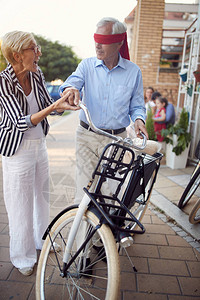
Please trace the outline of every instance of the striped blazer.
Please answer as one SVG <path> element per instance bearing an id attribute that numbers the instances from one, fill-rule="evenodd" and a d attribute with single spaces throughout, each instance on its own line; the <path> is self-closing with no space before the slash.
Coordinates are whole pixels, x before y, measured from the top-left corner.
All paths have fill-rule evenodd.
<path id="1" fill-rule="evenodd" d="M 25 116 L 29 115 L 29 107 L 26 96 L 22 88 L 19 83 L 12 66 L 8 64 L 7 68 L 0 73 L 0 153 L 4 156 L 10 156 L 14 155 L 22 141 L 24 132 L 29 128 L 25 119 Z M 45 85 L 44 77 L 41 70 L 38 67 L 38 72 L 34 73 L 30 72 L 30 77 L 31 85 L 35 95 L 38 104 L 39 110 L 41 110 L 53 103 L 52 102 Z M 44 134 L 47 135 L 49 129 L 49 125 L 46 118 L 41 122 Z"/>

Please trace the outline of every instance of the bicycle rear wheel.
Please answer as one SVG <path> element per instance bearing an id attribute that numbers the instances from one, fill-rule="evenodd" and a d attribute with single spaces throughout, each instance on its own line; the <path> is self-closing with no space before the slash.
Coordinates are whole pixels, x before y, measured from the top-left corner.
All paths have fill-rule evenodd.
<path id="1" fill-rule="evenodd" d="M 135 216 L 140 223 L 141 223 L 142 220 L 148 206 L 152 191 L 154 183 L 155 183 L 157 172 L 157 167 L 156 162 L 155 162 L 145 165 L 144 174 L 144 181 L 145 191 L 143 194 L 141 187 L 143 183 L 139 180 L 138 183 L 134 192 L 133 193 L 133 198 L 136 191 L 136 194 L 138 189 L 141 192 L 137 194 L 139 194 L 133 202 L 131 207 L 129 207 L 130 212 Z M 138 225 L 134 222 L 126 222 L 126 227 L 128 227 L 133 230 L 133 229 L 137 229 Z"/>
<path id="2" fill-rule="evenodd" d="M 61 247 L 61 251 L 57 254 L 49 252 L 52 244 L 48 235 L 45 241 L 40 256 L 38 264 L 36 282 L 36 299 L 58 299 L 105 299 L 109 300 L 118 298 L 119 288 L 119 275 L 120 271 L 119 266 L 119 257 L 115 241 L 112 233 L 109 227 L 105 224 L 100 227 L 95 234 L 95 244 L 97 244 L 99 239 L 105 250 L 105 256 L 99 255 L 93 247 L 91 242 L 86 246 L 85 257 L 90 257 L 90 262 L 86 269 L 90 271 L 88 275 L 82 268 L 84 260 L 79 256 L 74 261 L 67 271 L 67 276 L 63 278 L 60 276 L 63 266 L 63 256 L 69 232 L 75 216 L 77 212 L 77 208 L 73 208 L 58 219 L 52 228 L 50 233 L 52 241 L 58 243 Z M 82 219 L 87 225 L 87 232 L 94 228 L 99 224 L 99 220 L 94 213 L 87 211 Z M 76 253 L 77 247 L 77 239 L 76 237 L 71 254 L 71 258 Z M 79 262 L 82 259 L 82 263 Z"/>
<path id="3" fill-rule="evenodd" d="M 191 179 L 184 191 L 182 195 L 178 204 L 178 207 L 181 209 L 187 204 L 197 189 L 200 184 L 200 168 L 198 165 L 196 170 L 194 174 Z"/>
<path id="4" fill-rule="evenodd" d="M 189 222 L 193 224 L 199 223 L 200 221 L 200 199 L 199 199 L 194 206 L 191 211 L 189 215 Z"/>

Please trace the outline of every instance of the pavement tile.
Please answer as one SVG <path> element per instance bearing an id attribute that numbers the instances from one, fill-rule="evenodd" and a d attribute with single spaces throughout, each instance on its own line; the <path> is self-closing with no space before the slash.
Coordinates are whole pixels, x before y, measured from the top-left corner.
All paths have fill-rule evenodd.
<path id="1" fill-rule="evenodd" d="M 197 297 L 193 297 L 191 298 L 190 296 L 186 296 L 180 295 L 181 296 L 173 295 L 168 295 L 168 300 L 196 300 L 194 299 L 198 300 L 197 299 L 199 300 L 200 299 L 197 295 Z"/>
<path id="2" fill-rule="evenodd" d="M 7 225 L 8 224 L 2 223 L 0 223 L 0 233 L 4 230 Z"/>
<path id="3" fill-rule="evenodd" d="M 131 247 L 127 248 L 127 252 L 128 252 L 130 256 L 147 257 L 151 257 L 158 258 L 159 256 L 159 254 L 157 246 L 152 245 L 148 245 L 144 244 L 145 245 L 138 244 L 134 244 L 134 247 Z"/>
<path id="4" fill-rule="evenodd" d="M 137 270 L 138 273 L 148 273 L 149 271 L 148 263 L 147 258 L 139 257 L 131 257 L 131 260 L 133 264 Z M 124 272 L 133 272 L 133 269 L 131 264 L 127 256 L 125 255 L 121 255 L 120 258 L 120 263 L 121 271 Z"/>
<path id="5" fill-rule="evenodd" d="M 188 266 L 189 270 L 190 273 L 192 277 L 200 277 L 200 261 L 198 262 L 189 261 L 187 262 L 186 262 Z"/>
<path id="6" fill-rule="evenodd" d="M 33 283 L 28 283 L 24 284 L 24 282 L 20 282 L 4 281 L 0 282 L 1 300 L 16 299 L 23 300 L 27 300 L 30 293 L 33 288 Z"/>
<path id="7" fill-rule="evenodd" d="M 163 224 L 161 225 L 165 224 L 160 218 L 154 215 L 152 215 L 151 219 L 152 217 L 152 223 L 155 224 Z"/>
<path id="8" fill-rule="evenodd" d="M 166 236 L 162 234 L 149 234 L 147 233 L 143 235 L 138 235 L 136 241 L 135 239 L 135 243 L 143 244 L 154 245 L 168 245 L 166 238 Z"/>
<path id="9" fill-rule="evenodd" d="M 198 278 L 180 277 L 178 277 L 183 295 L 198 296 L 200 297 L 200 279 Z"/>
<path id="10" fill-rule="evenodd" d="M 4 247 L 0 247 L 0 262 L 10 262 L 9 249 L 10 248 Z"/>
<path id="11" fill-rule="evenodd" d="M 159 174 L 165 176 L 165 177 L 179 175 L 184 175 L 185 173 L 186 172 L 180 169 L 172 169 L 168 167 L 164 166 L 161 166 L 159 170 Z"/>
<path id="12" fill-rule="evenodd" d="M 125 300 L 166 300 L 168 299 L 166 295 L 160 294 L 153 294 L 147 293 L 141 292 L 143 293 L 139 293 L 124 291 L 123 294 L 124 297 L 122 298 Z"/>
<path id="13" fill-rule="evenodd" d="M 4 234 L 0 234 L 0 246 L 9 247 L 9 236 Z"/>
<path id="14" fill-rule="evenodd" d="M 7 214 L 4 214 L 0 213 L 0 223 L 7 224 L 8 224 L 8 218 Z"/>
<path id="15" fill-rule="evenodd" d="M 184 247 L 175 247 L 167 246 L 169 247 L 162 246 L 158 246 L 158 250 L 161 258 L 169 259 L 180 260 L 188 260 L 195 261 L 197 260 L 193 250 L 191 246 L 190 248 Z"/>
<path id="16" fill-rule="evenodd" d="M 175 276 L 154 275 L 148 274 L 139 274 L 137 275 L 138 289 L 139 291 L 151 293 L 173 294 L 180 294 L 180 290 L 178 282 Z"/>
<path id="17" fill-rule="evenodd" d="M 157 190 L 157 188 L 168 187 L 176 186 L 176 183 L 168 178 L 165 178 L 167 177 L 160 174 L 159 173 L 156 181 L 156 182 L 154 186 L 154 189 Z"/>
<path id="18" fill-rule="evenodd" d="M 159 224 L 159 226 L 156 224 L 148 224 L 145 226 L 146 230 L 146 233 L 152 233 L 156 234 L 154 233 L 163 234 L 170 234 L 174 235 L 175 233 L 168 225 L 163 223 L 164 224 Z"/>
<path id="19" fill-rule="evenodd" d="M 144 215 L 144 217 L 142 219 L 142 224 L 146 225 L 144 224 L 148 224 L 152 223 L 151 219 L 151 215 Z"/>
<path id="20" fill-rule="evenodd" d="M 183 247 L 181 246 L 186 247 L 190 247 L 190 245 L 181 237 L 177 235 L 173 236 L 174 235 L 166 235 L 166 238 L 169 244 L 169 246 L 178 246 Z"/>
<path id="21" fill-rule="evenodd" d="M 189 273 L 185 261 L 177 261 L 166 259 L 157 259 L 149 258 L 148 261 L 149 263 L 150 273 L 155 274 L 160 274 L 178 276 L 189 276 Z"/>
<path id="22" fill-rule="evenodd" d="M 2 234 L 10 235 L 9 234 L 9 228 L 8 224 L 2 224 L 6 226 L 4 228 L 1 233 Z"/>
<path id="23" fill-rule="evenodd" d="M 8 280 L 11 281 L 15 281 L 27 283 L 35 283 L 36 275 L 36 267 L 34 267 L 34 271 L 32 275 L 30 276 L 25 276 L 20 273 L 17 268 L 14 267 L 10 275 Z"/>
<path id="24" fill-rule="evenodd" d="M 1 206 L 0 204 L 0 210 L 1 214 L 7 214 L 7 212 L 4 204 L 3 202 Z"/>
<path id="25" fill-rule="evenodd" d="M 155 215 L 148 207 L 145 213 L 145 215 L 155 216 L 153 215 Z"/>
<path id="26" fill-rule="evenodd" d="M 168 176 L 168 180 L 169 179 L 175 183 L 176 184 L 180 185 L 184 187 L 186 187 L 189 181 L 190 181 L 191 175 L 189 174 L 185 174 L 181 175 L 173 176 Z"/>
<path id="27" fill-rule="evenodd" d="M 157 191 L 162 195 L 168 199 L 172 201 L 173 200 L 179 200 L 180 198 L 180 194 L 181 196 L 184 190 L 184 188 L 180 186 L 176 186 L 178 185 L 174 186 L 173 186 L 169 188 L 169 187 L 156 188 Z"/>
<path id="28" fill-rule="evenodd" d="M 121 289 L 126 290 L 132 291 L 136 291 L 136 282 L 135 273 L 131 272 L 132 273 L 126 272 L 121 272 L 120 281 L 121 279 Z"/>
<path id="29" fill-rule="evenodd" d="M 13 265 L 9 262 L 0 262 L 0 280 L 7 280 L 13 268 Z"/>

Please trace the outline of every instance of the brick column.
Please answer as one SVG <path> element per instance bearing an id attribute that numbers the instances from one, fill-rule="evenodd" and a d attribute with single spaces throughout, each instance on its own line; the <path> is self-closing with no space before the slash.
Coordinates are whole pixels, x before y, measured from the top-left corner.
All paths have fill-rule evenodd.
<path id="1" fill-rule="evenodd" d="M 138 0 L 133 28 L 133 37 L 130 51 L 131 61 L 135 62 L 141 69 L 143 78 L 144 87 L 150 86 L 156 87 L 156 80 L 158 72 L 158 68 L 160 59 L 160 55 L 162 38 L 162 33 L 164 14 L 165 4 L 165 0 Z"/>

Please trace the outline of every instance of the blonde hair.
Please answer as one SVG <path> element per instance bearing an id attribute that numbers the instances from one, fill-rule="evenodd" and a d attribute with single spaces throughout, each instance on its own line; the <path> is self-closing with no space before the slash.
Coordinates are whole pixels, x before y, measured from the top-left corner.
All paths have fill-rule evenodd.
<path id="1" fill-rule="evenodd" d="M 16 52 L 22 52 L 24 48 L 25 49 L 28 48 L 31 42 L 36 43 L 35 39 L 32 33 L 25 32 L 21 31 L 13 31 L 4 35 L 2 39 L 2 43 L 1 47 L 2 53 L 5 58 L 9 63 L 14 64 L 16 63 L 15 58 L 14 60 L 13 53 Z"/>

